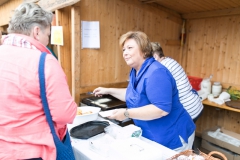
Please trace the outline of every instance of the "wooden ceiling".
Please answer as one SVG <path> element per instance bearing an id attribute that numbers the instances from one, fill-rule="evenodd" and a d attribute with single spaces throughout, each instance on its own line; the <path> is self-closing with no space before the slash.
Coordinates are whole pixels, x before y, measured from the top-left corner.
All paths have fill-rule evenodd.
<path id="1" fill-rule="evenodd" d="M 208 17 L 223 16 L 240 14 L 240 0 L 138 0 L 143 3 L 150 4 L 155 4 L 160 5 L 160 6 L 165 8 L 176 12 L 182 16 L 182 18 L 186 19 L 203 18 Z"/>
<path id="2" fill-rule="evenodd" d="M 0 0 L 0 5 L 1 5 L 7 2 L 9 0 Z"/>

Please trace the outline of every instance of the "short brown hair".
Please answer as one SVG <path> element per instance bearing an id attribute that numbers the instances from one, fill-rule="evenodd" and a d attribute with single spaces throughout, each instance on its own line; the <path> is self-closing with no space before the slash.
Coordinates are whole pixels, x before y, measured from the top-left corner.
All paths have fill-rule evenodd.
<path id="1" fill-rule="evenodd" d="M 144 58 L 152 57 L 152 48 L 151 43 L 149 39 L 145 33 L 140 31 L 130 31 L 125 34 L 124 34 L 120 37 L 119 44 L 121 48 L 123 47 L 126 40 L 130 39 L 134 39 L 138 45 L 144 55 L 143 54 Z"/>
<path id="2" fill-rule="evenodd" d="M 164 54 L 162 49 L 159 43 L 157 42 L 151 42 L 152 47 L 153 51 L 153 52 L 151 53 L 156 54 L 161 58 L 164 57 Z"/>

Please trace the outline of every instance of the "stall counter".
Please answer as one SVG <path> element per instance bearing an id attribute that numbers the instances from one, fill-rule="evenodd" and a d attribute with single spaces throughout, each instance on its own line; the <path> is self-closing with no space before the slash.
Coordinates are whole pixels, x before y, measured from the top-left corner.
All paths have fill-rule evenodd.
<path id="1" fill-rule="evenodd" d="M 109 160 L 109 158 L 112 160 L 116 159 L 116 157 L 107 157 L 107 158 L 102 155 L 99 154 L 90 149 L 88 140 L 85 140 L 73 138 L 71 137 L 72 144 L 76 160 Z M 169 158 L 177 154 L 177 152 L 159 144 L 143 137 L 140 138 L 140 139 L 145 142 L 149 144 L 163 153 L 162 156 L 162 160 L 168 159 Z M 107 121 L 99 116 L 97 120 L 103 121 Z M 68 128 L 70 132 L 71 127 L 69 125 Z M 111 124 L 112 124 L 112 122 L 108 122 Z"/>

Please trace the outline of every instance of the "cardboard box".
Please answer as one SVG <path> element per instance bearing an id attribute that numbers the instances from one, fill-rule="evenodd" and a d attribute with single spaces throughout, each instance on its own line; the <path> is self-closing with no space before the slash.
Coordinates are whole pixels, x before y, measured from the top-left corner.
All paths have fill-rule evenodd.
<path id="1" fill-rule="evenodd" d="M 213 144 L 203 139 L 202 140 L 201 147 L 205 149 L 209 152 L 212 151 L 216 151 L 220 152 L 226 156 L 228 160 L 240 160 L 240 155 L 232 152 L 226 149 L 222 148 L 219 146 Z M 218 158 L 220 158 L 219 156 Z"/>
<path id="2" fill-rule="evenodd" d="M 235 153 L 240 154 L 240 146 L 238 147 L 231 144 L 215 138 L 210 136 L 209 136 L 207 132 L 210 131 L 216 131 L 219 127 L 221 130 L 221 132 L 235 138 L 240 140 L 240 134 L 235 133 L 227 130 L 221 127 L 217 126 L 215 127 L 214 127 L 203 132 L 202 136 L 202 140 L 203 139 L 209 142 L 218 146 L 222 146 L 220 147 L 225 148 Z"/>

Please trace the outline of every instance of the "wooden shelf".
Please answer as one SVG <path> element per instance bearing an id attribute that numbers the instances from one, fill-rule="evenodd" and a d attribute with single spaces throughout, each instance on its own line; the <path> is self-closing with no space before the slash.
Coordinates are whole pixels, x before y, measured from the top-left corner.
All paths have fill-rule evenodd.
<path id="1" fill-rule="evenodd" d="M 233 108 L 225 105 L 226 104 L 220 105 L 219 105 L 213 102 L 208 101 L 210 100 L 205 99 L 205 100 L 201 102 L 205 105 L 206 105 L 219 108 L 232 111 L 237 112 L 239 112 L 240 114 L 240 109 Z"/>

